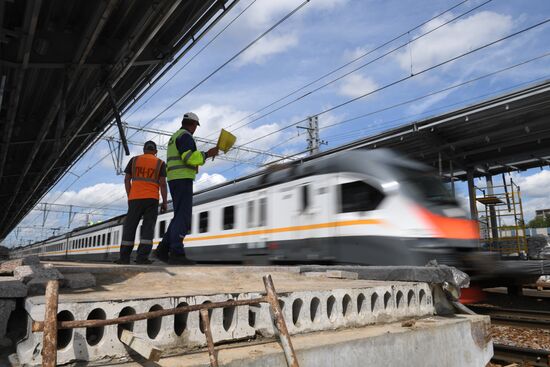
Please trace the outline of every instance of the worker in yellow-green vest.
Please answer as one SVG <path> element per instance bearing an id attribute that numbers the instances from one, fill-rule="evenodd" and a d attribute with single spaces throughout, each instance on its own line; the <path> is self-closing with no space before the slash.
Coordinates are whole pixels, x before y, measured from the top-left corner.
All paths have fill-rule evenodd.
<path id="1" fill-rule="evenodd" d="M 182 121 L 182 127 L 172 135 L 169 141 L 167 151 L 167 180 L 173 203 L 174 216 L 155 253 L 156 257 L 163 262 L 188 264 L 185 254 L 183 240 L 190 229 L 191 223 L 193 192 L 193 182 L 200 166 L 204 164 L 207 158 L 217 156 L 219 151 L 217 147 L 212 148 L 206 152 L 202 152 L 197 149 L 193 134 L 199 125 L 199 118 L 195 113 L 189 112 L 184 114 Z"/>

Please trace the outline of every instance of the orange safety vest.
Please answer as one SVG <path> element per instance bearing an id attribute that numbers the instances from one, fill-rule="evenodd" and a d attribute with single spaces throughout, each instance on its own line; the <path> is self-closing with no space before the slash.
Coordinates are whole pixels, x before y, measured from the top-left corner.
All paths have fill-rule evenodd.
<path id="1" fill-rule="evenodd" d="M 154 199 L 159 200 L 159 176 L 163 161 L 152 154 L 143 154 L 133 158 L 132 163 L 132 182 L 129 196 L 129 200 L 142 199 Z"/>

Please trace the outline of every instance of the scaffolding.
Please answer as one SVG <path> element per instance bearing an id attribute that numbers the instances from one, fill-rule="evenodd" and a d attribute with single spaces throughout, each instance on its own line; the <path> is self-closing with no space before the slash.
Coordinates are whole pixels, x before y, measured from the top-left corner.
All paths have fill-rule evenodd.
<path id="1" fill-rule="evenodd" d="M 511 179 L 507 182 L 503 174 L 503 181 L 502 185 L 493 185 L 492 180 L 488 178 L 486 187 L 475 187 L 476 191 L 476 202 L 483 204 L 484 208 L 484 215 L 479 215 L 480 231 L 480 237 L 490 251 L 498 252 L 503 256 L 523 256 L 527 254 L 527 247 L 526 234 L 520 187 Z"/>

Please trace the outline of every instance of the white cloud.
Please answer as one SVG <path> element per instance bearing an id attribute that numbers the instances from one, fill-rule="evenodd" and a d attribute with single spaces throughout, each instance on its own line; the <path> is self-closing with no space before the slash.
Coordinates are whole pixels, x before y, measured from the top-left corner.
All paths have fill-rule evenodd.
<path id="1" fill-rule="evenodd" d="M 254 5 L 247 11 L 246 22 L 250 27 L 257 28 L 263 28 L 267 26 L 271 26 L 274 22 L 294 9 L 302 3 L 302 0 L 263 0 Z M 345 4 L 348 0 L 314 0 L 316 1 L 311 1 L 302 8 L 300 12 L 294 15 L 294 17 L 298 16 L 302 13 L 318 10 L 321 11 L 326 10 L 330 10 L 334 8 Z"/>
<path id="2" fill-rule="evenodd" d="M 412 52 L 413 70 L 418 71 L 426 68 L 497 39 L 510 32 L 514 24 L 511 16 L 505 15 L 490 11 L 483 11 L 466 18 L 455 21 L 412 43 Z M 426 24 L 416 36 L 437 27 L 455 16 L 450 14 L 449 15 L 440 17 Z M 408 49 L 396 55 L 396 57 L 401 67 L 405 70 L 410 71 L 410 55 Z"/>
<path id="3" fill-rule="evenodd" d="M 241 55 L 236 62 L 237 67 L 252 63 L 261 64 L 265 62 L 269 56 L 285 52 L 298 44 L 298 37 L 294 34 L 287 34 L 279 36 L 268 36 L 262 39 Z"/>
<path id="4" fill-rule="evenodd" d="M 108 183 L 100 183 L 83 188 L 78 191 L 64 191 L 56 202 L 58 204 L 92 207 L 104 206 L 126 208 L 126 197 L 124 185 L 123 183 L 118 184 Z M 47 202 L 49 197 L 56 197 L 60 194 L 57 192 L 49 193 L 44 201 Z"/>
<path id="5" fill-rule="evenodd" d="M 205 172 L 205 173 L 200 174 L 200 175 L 194 184 L 194 191 L 197 192 L 208 187 L 220 184 L 227 181 L 227 179 L 222 175 L 217 173 L 211 174 L 209 174 Z"/>
<path id="6" fill-rule="evenodd" d="M 378 88 L 378 85 L 372 78 L 364 76 L 365 75 L 355 73 L 348 76 L 344 78 L 339 88 L 339 93 L 345 96 L 355 98 L 370 92 Z"/>

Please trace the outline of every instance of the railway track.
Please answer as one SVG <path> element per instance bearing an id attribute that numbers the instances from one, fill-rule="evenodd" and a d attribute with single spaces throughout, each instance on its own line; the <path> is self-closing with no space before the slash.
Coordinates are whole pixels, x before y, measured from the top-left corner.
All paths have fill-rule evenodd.
<path id="1" fill-rule="evenodd" d="M 529 328 L 550 329 L 550 312 L 546 311 L 526 310 L 491 307 L 474 305 L 469 305 L 469 308 L 473 311 L 479 314 L 487 315 L 491 317 L 491 322 L 496 325 L 504 325 L 518 327 Z"/>
<path id="2" fill-rule="evenodd" d="M 493 362 L 502 363 L 519 363 L 524 364 L 528 363 L 529 366 L 536 367 L 540 366 L 542 367 L 546 367 L 550 366 L 550 351 L 519 347 L 500 344 L 493 344 L 494 351 Z"/>

